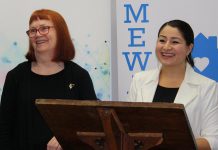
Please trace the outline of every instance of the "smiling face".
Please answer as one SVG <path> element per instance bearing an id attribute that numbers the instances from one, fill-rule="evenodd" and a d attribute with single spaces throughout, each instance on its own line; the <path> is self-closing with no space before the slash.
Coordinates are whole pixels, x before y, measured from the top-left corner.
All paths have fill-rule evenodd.
<path id="1" fill-rule="evenodd" d="M 172 27 L 168 25 L 161 30 L 161 31 L 158 38 L 156 46 L 156 54 L 158 59 L 164 67 L 165 66 L 174 66 L 185 65 L 186 61 L 186 58 L 191 51 L 191 50 L 193 46 L 192 44 L 188 46 L 186 43 L 186 42 L 182 35 L 177 28 Z"/>
<path id="2" fill-rule="evenodd" d="M 33 31 L 40 28 L 41 33 L 40 35 L 39 30 L 37 31 L 35 36 L 30 38 L 31 43 L 34 49 L 35 54 L 36 56 L 42 54 L 48 53 L 51 57 L 52 58 L 54 54 L 56 46 L 57 40 L 57 36 L 56 31 L 52 22 L 53 21 L 47 20 L 42 20 L 38 19 L 38 20 L 33 21 L 30 25 L 29 29 Z M 46 34 L 41 34 L 45 31 L 42 30 L 46 30 L 46 28 L 48 29 L 48 33 Z M 50 28 L 47 28 L 48 27 Z"/>

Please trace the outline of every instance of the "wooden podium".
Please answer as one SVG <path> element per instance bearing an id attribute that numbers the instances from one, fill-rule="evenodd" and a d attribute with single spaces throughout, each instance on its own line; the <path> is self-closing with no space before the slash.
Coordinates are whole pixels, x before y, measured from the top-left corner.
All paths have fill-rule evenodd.
<path id="1" fill-rule="evenodd" d="M 104 101 L 92 101 L 70 100 L 48 99 L 36 99 L 36 105 L 46 122 L 64 150 L 196 150 L 196 144 L 184 108 L 183 104 L 161 103 L 142 103 L 126 102 Z"/>

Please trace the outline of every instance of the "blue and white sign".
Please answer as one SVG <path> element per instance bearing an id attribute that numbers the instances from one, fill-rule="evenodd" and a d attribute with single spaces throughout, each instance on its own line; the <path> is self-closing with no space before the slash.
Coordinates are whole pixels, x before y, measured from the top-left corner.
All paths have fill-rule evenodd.
<path id="1" fill-rule="evenodd" d="M 218 53 L 217 40 L 217 36 L 213 36 L 205 37 L 205 35 L 201 33 L 199 33 L 195 38 L 195 46 L 193 50 L 193 56 L 195 64 L 195 71 L 214 80 L 218 82 Z"/>
<path id="2" fill-rule="evenodd" d="M 155 54 L 155 49 L 158 31 L 161 25 L 167 21 L 175 19 L 183 20 L 189 23 L 193 28 L 195 35 L 195 46 L 193 52 L 193 57 L 196 65 L 194 70 L 201 74 L 217 81 L 218 81 L 218 50 L 217 46 L 218 26 L 218 21 L 216 21 L 218 17 L 218 1 L 212 0 L 204 1 L 206 0 L 184 0 L 180 1 L 170 0 L 166 0 L 162 1 L 158 0 L 139 0 L 135 1 L 131 0 L 116 0 L 117 22 L 117 43 L 118 73 L 117 79 L 118 83 L 118 94 L 113 99 L 126 100 L 133 74 L 139 71 L 151 69 L 157 67 L 157 60 Z"/>

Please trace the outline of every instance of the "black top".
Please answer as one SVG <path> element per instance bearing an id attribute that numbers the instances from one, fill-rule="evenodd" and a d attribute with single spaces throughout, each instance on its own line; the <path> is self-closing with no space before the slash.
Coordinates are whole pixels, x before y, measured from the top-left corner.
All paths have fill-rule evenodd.
<path id="1" fill-rule="evenodd" d="M 177 94 L 179 88 L 171 88 L 163 87 L 159 85 L 158 84 L 153 100 L 153 102 L 166 102 L 173 103 Z"/>
<path id="2" fill-rule="evenodd" d="M 31 62 L 26 62 L 22 63 L 16 67 L 7 74 L 1 100 L 0 115 L 0 145 L 1 149 L 8 150 L 45 150 L 46 146 L 48 142 L 53 136 L 42 117 L 38 111 L 35 105 L 35 99 L 39 98 L 50 99 L 76 99 L 83 100 L 87 99 L 92 100 L 97 100 L 94 90 L 93 84 L 88 72 L 75 63 L 70 61 L 65 62 L 65 68 L 61 71 L 55 74 L 51 75 L 40 75 L 36 74 L 31 71 Z"/>

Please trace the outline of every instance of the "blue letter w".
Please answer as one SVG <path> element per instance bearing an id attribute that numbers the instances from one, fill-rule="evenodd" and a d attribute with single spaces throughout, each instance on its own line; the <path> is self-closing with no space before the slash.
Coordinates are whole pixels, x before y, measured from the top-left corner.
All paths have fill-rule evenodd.
<path id="1" fill-rule="evenodd" d="M 152 53 L 153 52 L 144 52 L 145 58 L 144 62 L 142 62 L 142 60 L 141 56 L 142 52 L 132 52 L 133 58 L 132 63 L 130 63 L 130 61 L 129 56 L 130 52 L 122 52 L 122 53 L 125 57 L 126 61 L 130 71 L 133 71 L 136 61 L 138 61 L 140 66 L 141 70 L 145 70 L 146 68 L 146 67 L 149 57 Z"/>

